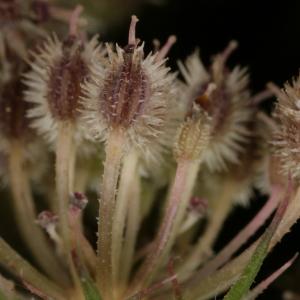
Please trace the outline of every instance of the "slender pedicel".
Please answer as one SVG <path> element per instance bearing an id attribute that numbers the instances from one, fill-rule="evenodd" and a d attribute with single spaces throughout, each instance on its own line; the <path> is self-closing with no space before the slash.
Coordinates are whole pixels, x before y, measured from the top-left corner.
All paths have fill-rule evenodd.
<path id="1" fill-rule="evenodd" d="M 132 285 L 126 295 L 133 294 L 149 284 L 157 270 L 161 267 L 170 251 L 176 237 L 176 233 L 182 223 L 190 198 L 191 198 L 198 172 L 200 167 L 202 156 L 209 144 L 211 129 L 211 125 L 210 120 L 206 114 L 199 113 L 197 110 L 197 104 L 195 104 L 191 115 L 182 125 L 178 132 L 176 144 L 174 152 L 177 163 L 176 173 L 167 204 L 166 210 L 158 232 L 150 251 L 134 279 Z"/>
<path id="2" fill-rule="evenodd" d="M 105 298 L 111 299 L 111 293 L 115 293 L 116 287 L 111 287 L 114 283 L 112 274 L 116 274 L 118 263 L 120 239 L 120 232 L 114 231 L 115 238 L 112 233 L 114 221 L 116 194 L 123 156 L 132 151 L 137 153 L 137 157 L 148 157 L 147 161 L 154 163 L 159 160 L 163 151 L 170 141 L 169 126 L 169 121 L 172 117 L 175 102 L 174 91 L 174 82 L 175 76 L 169 73 L 169 69 L 165 67 L 164 61 L 155 61 L 156 55 L 148 55 L 145 59 L 143 47 L 135 36 L 137 20 L 136 16 L 132 16 L 128 37 L 128 43 L 123 49 L 116 46 L 116 53 L 109 44 L 107 48 L 110 63 L 104 68 L 94 68 L 92 72 L 94 76 L 84 85 L 85 93 L 83 105 L 85 106 L 84 119 L 89 131 L 94 135 L 96 139 L 104 140 L 106 144 L 103 180 L 101 186 L 99 213 L 97 253 L 98 257 L 98 283 Z M 128 258 L 131 254 L 134 236 L 131 234 Z M 132 223 L 128 228 L 135 228 Z M 132 234 L 137 230 L 129 230 Z"/>

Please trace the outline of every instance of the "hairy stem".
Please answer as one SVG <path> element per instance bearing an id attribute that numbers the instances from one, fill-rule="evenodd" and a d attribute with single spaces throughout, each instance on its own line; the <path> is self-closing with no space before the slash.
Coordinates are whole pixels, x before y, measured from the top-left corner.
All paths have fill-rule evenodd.
<path id="1" fill-rule="evenodd" d="M 113 278 L 115 286 L 118 286 L 121 275 L 124 279 L 124 270 L 121 266 L 121 253 L 122 255 L 122 265 L 126 260 L 126 264 L 130 258 L 125 256 L 123 245 L 129 241 L 123 238 L 126 220 L 126 216 L 128 221 L 129 221 L 131 212 L 134 208 L 131 204 L 129 209 L 129 203 L 135 202 L 133 198 L 138 198 L 136 183 L 137 176 L 138 154 L 134 151 L 130 151 L 126 157 L 124 157 L 124 162 L 120 178 L 118 193 L 116 200 L 116 207 L 114 215 L 114 219 L 112 237 L 112 266 Z"/>
<path id="2" fill-rule="evenodd" d="M 129 278 L 130 272 L 133 264 L 134 258 L 134 253 L 138 231 L 141 220 L 140 209 L 141 209 L 140 200 L 140 180 L 138 176 L 137 169 L 134 178 L 133 178 L 131 194 L 130 200 L 127 209 L 128 210 L 127 215 L 127 222 L 125 235 L 124 242 L 123 252 L 120 270 L 121 270 L 120 274 L 122 283 L 127 283 Z"/>
<path id="3" fill-rule="evenodd" d="M 48 275 L 66 284 L 68 282 L 64 271 L 55 257 L 50 245 L 40 227 L 35 223 L 36 215 L 35 207 L 31 192 L 29 180 L 24 167 L 23 147 L 20 141 L 12 141 L 9 158 L 9 172 L 10 184 L 16 216 L 16 221 L 23 239 L 38 263 Z"/>
<path id="4" fill-rule="evenodd" d="M 50 298 L 59 300 L 63 300 L 67 299 L 67 298 L 62 288 L 61 288 L 54 283 L 48 279 L 34 268 L 18 254 L 0 237 L 0 264 L 11 272 L 23 281 L 33 286 L 41 291 Z"/>
<path id="5" fill-rule="evenodd" d="M 70 238 L 68 220 L 68 216 L 69 198 L 72 191 L 71 188 L 71 182 L 70 178 L 74 176 L 69 173 L 73 168 L 70 164 L 75 162 L 71 155 L 74 154 L 74 150 L 71 148 L 75 147 L 73 140 L 73 135 L 74 129 L 72 123 L 68 122 L 60 122 L 58 130 L 58 135 L 56 143 L 56 183 L 56 187 L 58 206 L 58 212 L 59 216 L 60 228 L 64 245 L 65 250 L 66 254 L 70 252 Z"/>
<path id="6" fill-rule="evenodd" d="M 140 269 L 136 276 L 129 294 L 133 294 L 150 282 L 153 276 L 162 263 L 169 252 L 174 242 L 174 241 L 178 227 L 182 222 L 189 201 L 193 190 L 200 163 L 199 161 L 187 160 L 182 159 L 178 161 L 178 163 L 174 181 L 170 193 L 165 214 L 156 239 L 150 252 L 146 258 L 145 262 Z"/>
<path id="7" fill-rule="evenodd" d="M 75 157 L 76 153 L 74 139 L 74 123 L 67 121 L 63 121 L 58 124 L 58 134 L 56 142 L 56 162 L 55 167 L 56 189 L 58 205 L 58 210 L 60 229 L 63 245 L 63 249 L 72 278 L 78 295 L 82 294 L 81 284 L 72 259 L 72 254 L 71 239 L 69 219 L 68 216 L 70 195 L 73 193 L 73 185 L 74 174 L 71 173 L 75 170 L 74 165 L 76 161 Z"/>
<path id="8" fill-rule="evenodd" d="M 113 284 L 112 279 L 112 239 L 113 221 L 115 205 L 116 193 L 122 158 L 124 150 L 124 145 L 125 139 L 124 132 L 115 128 L 110 134 L 105 148 L 106 156 L 104 164 L 104 168 L 103 181 L 101 187 L 101 194 L 99 206 L 98 238 L 97 244 L 98 266 L 98 283 L 99 283 L 102 296 L 105 300 L 112 300 L 112 288 Z"/>

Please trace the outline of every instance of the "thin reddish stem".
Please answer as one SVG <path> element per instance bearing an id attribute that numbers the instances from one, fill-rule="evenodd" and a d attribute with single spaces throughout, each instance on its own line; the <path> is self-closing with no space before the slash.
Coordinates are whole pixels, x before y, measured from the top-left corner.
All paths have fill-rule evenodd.
<path id="1" fill-rule="evenodd" d="M 230 243 L 226 247 L 221 250 L 217 256 L 216 256 L 203 267 L 198 274 L 198 278 L 200 279 L 207 276 L 211 274 L 220 267 L 225 264 L 240 247 L 244 245 L 251 236 L 262 226 L 275 210 L 278 204 L 280 197 L 280 188 L 274 185 L 271 196 L 263 207 L 244 229 L 240 231 Z"/>
<path id="2" fill-rule="evenodd" d="M 136 45 L 136 25 L 139 20 L 137 17 L 138 16 L 132 15 L 131 20 L 129 31 L 128 40 L 128 45 Z"/>
<path id="3" fill-rule="evenodd" d="M 133 293 L 147 285 L 151 280 L 156 272 L 162 264 L 167 255 L 170 251 L 176 237 L 176 231 L 182 222 L 194 185 L 195 180 L 199 169 L 199 162 L 197 162 L 186 160 L 182 160 L 178 162 L 175 178 L 171 190 L 165 214 L 150 253 L 148 255 L 134 278 L 132 285 L 129 289 L 127 294 Z"/>
<path id="4" fill-rule="evenodd" d="M 173 290 L 174 292 L 174 296 L 175 300 L 182 300 L 182 294 L 181 287 L 178 281 L 177 276 L 174 269 L 174 261 L 172 257 L 169 261 L 168 266 L 168 270 L 170 277 L 171 277 L 175 278 L 171 281 L 172 283 Z"/>
<path id="5" fill-rule="evenodd" d="M 79 5 L 77 5 L 71 14 L 69 22 L 69 35 L 72 36 L 78 36 L 78 25 L 80 16 L 83 10 L 83 6 Z"/>
<path id="6" fill-rule="evenodd" d="M 257 298 L 257 296 L 261 294 L 262 292 L 268 288 L 270 284 L 271 284 L 284 272 L 292 265 L 298 256 L 298 253 L 294 255 L 294 257 L 287 262 L 273 273 L 268 277 L 260 283 L 252 290 L 249 293 L 245 298 L 244 300 L 253 300 Z"/>
<path id="7" fill-rule="evenodd" d="M 166 42 L 163 47 L 159 50 L 155 59 L 156 61 L 160 61 L 164 59 L 166 57 L 170 50 L 172 46 L 176 43 L 177 39 L 175 35 L 171 35 Z"/>
<path id="8" fill-rule="evenodd" d="M 223 63 L 225 64 L 225 63 L 233 52 L 235 51 L 238 46 L 238 42 L 236 40 L 232 40 L 225 49 L 221 55 Z"/>

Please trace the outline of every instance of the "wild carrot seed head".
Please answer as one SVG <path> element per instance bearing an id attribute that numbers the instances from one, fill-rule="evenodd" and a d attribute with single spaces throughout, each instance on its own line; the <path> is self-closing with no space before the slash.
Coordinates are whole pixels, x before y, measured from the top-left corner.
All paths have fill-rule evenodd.
<path id="1" fill-rule="evenodd" d="M 25 83 L 28 87 L 25 96 L 26 101 L 33 103 L 33 108 L 28 112 L 28 117 L 32 119 L 32 127 L 36 128 L 41 134 L 46 134 L 49 140 L 52 141 L 56 138 L 58 122 L 63 121 L 73 122 L 77 127 L 78 125 L 78 118 L 82 107 L 80 99 L 82 95 L 82 85 L 84 81 L 90 79 L 89 66 L 96 60 L 103 56 L 95 36 L 89 43 L 82 40 L 74 28 L 74 21 L 70 20 L 70 34 L 65 40 L 60 41 L 56 35 L 49 37 L 37 51 L 31 54 L 34 58 L 31 64 L 31 71 L 25 74 Z M 78 127 L 76 140 L 80 140 L 83 134 Z"/>
<path id="2" fill-rule="evenodd" d="M 298 181 L 300 178 L 300 152 L 299 148 L 300 142 L 300 137 L 299 133 L 300 129 L 300 77 L 299 77 L 293 80 L 291 84 L 287 83 L 282 91 L 277 93 L 278 100 L 276 106 L 274 113 L 274 116 L 277 121 L 278 126 L 278 130 L 275 131 L 272 142 L 275 156 L 280 160 L 280 170 L 283 175 L 289 175 L 294 179 Z"/>
<path id="3" fill-rule="evenodd" d="M 117 128 L 125 131 L 128 138 L 128 144 L 135 147 L 142 152 L 144 157 L 155 157 L 154 153 L 159 153 L 164 146 L 166 139 L 162 138 L 168 127 L 168 122 L 175 98 L 174 75 L 169 73 L 170 69 L 165 66 L 164 54 L 160 52 L 144 57 L 144 45 L 139 45 L 139 41 L 135 35 L 135 29 L 137 21 L 136 16 L 132 16 L 128 39 L 128 43 L 124 48 L 120 48 L 117 44 L 116 49 L 107 44 L 107 49 L 109 62 L 106 68 L 98 67 L 97 64 L 91 66 L 91 72 L 93 75 L 90 81 L 87 81 L 84 87 L 85 95 L 83 99 L 84 111 L 84 123 L 86 123 L 93 137 L 100 139 L 105 141 L 110 131 Z"/>
<path id="4" fill-rule="evenodd" d="M 237 43 L 231 42 L 226 50 L 214 58 L 210 68 L 206 69 L 200 59 L 198 51 L 191 55 L 186 61 L 185 65 L 179 62 L 179 67 L 185 80 L 185 84 L 182 95 L 183 100 L 186 104 L 187 115 L 195 102 L 202 111 L 206 112 L 211 119 L 212 126 L 211 133 L 212 137 L 209 146 L 203 155 L 203 160 L 210 170 L 225 170 L 229 163 L 239 163 L 239 153 L 243 152 L 247 144 L 250 133 L 247 127 L 253 115 L 253 109 L 249 106 L 250 94 L 248 88 L 248 76 L 245 69 L 236 66 L 231 72 L 225 65 L 229 55 L 234 49 Z"/>

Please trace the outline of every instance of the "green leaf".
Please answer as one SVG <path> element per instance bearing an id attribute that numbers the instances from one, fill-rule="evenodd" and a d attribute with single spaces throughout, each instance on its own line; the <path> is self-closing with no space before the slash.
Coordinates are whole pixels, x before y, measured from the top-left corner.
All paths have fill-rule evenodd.
<path id="1" fill-rule="evenodd" d="M 265 238 L 265 234 L 260 243 L 256 249 L 249 263 L 246 267 L 243 273 L 240 278 L 231 288 L 227 294 L 224 298 L 224 300 L 238 300 L 242 299 L 244 295 L 248 292 L 257 274 L 260 269 L 265 258 L 267 254 L 268 247 L 270 240 Z"/>
<path id="2" fill-rule="evenodd" d="M 90 279 L 84 278 L 81 281 L 85 297 L 86 300 L 100 300 L 102 299 L 97 288 L 96 288 L 94 284 Z"/>

